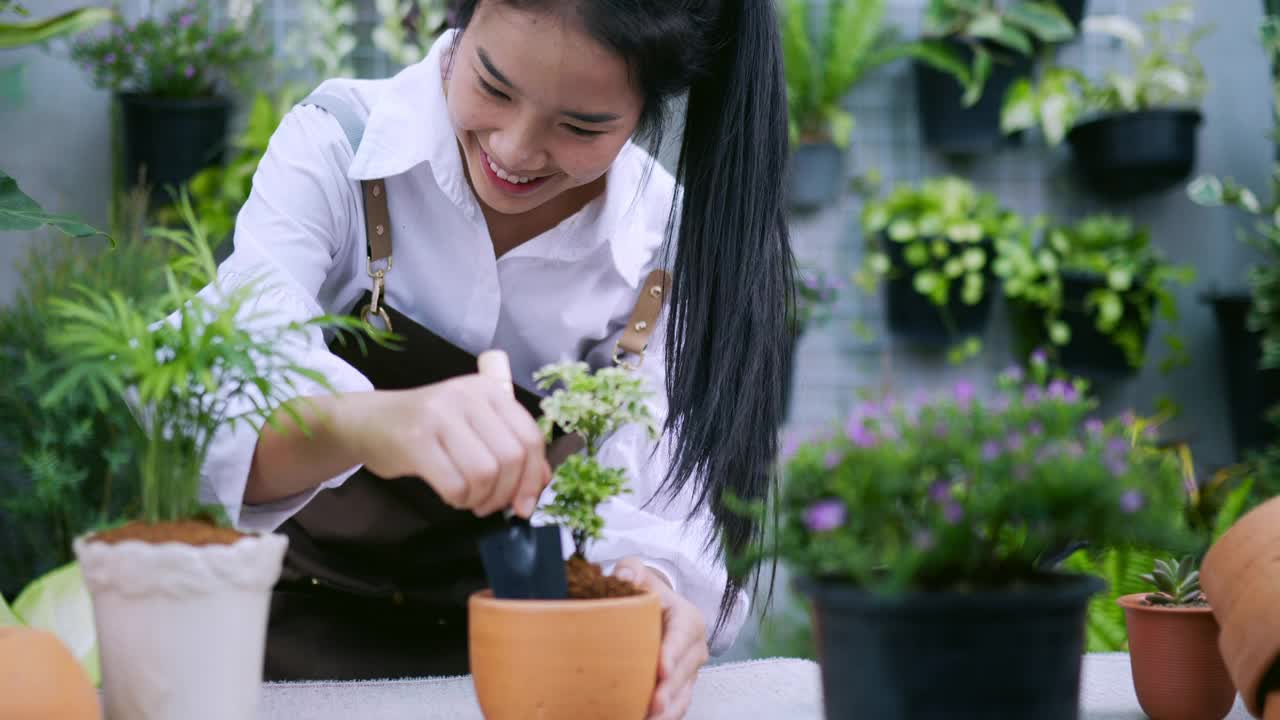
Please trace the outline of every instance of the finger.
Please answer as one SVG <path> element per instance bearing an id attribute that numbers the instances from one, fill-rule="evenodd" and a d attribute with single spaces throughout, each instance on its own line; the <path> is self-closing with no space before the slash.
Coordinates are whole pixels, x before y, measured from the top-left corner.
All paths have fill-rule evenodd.
<path id="1" fill-rule="evenodd" d="M 465 501 L 467 486 L 462 474 L 438 440 L 434 440 L 423 444 L 417 451 L 416 462 L 418 466 L 416 473 L 437 493 L 444 502 L 452 507 L 460 508 Z"/>
<path id="2" fill-rule="evenodd" d="M 465 487 L 461 503 L 457 506 L 464 509 L 474 509 L 480 501 L 488 497 L 492 491 L 492 486 L 497 480 L 500 467 L 498 461 L 491 453 L 486 445 L 477 435 L 470 422 L 452 423 L 443 434 L 443 447 L 462 476 Z"/>
<path id="3" fill-rule="evenodd" d="M 663 581 L 654 576 L 653 572 L 640 560 L 634 557 L 627 557 L 619 561 L 612 570 L 612 575 L 626 581 L 630 582 L 643 590 L 650 590 L 659 595 L 664 612 L 671 605 L 671 598 L 668 597 L 670 589 Z"/>
<path id="4" fill-rule="evenodd" d="M 504 421 L 488 404 L 477 407 L 468 416 L 468 422 L 487 446 L 489 452 L 498 462 L 497 476 L 487 495 L 478 498 L 472 505 L 477 515 L 484 516 L 502 509 L 510 505 L 517 489 L 525 463 L 525 450 Z"/>
<path id="5" fill-rule="evenodd" d="M 650 712 L 648 720 L 680 720 L 685 717 L 692 702 L 694 691 L 694 683 L 690 682 L 678 687 L 674 686 L 663 686 L 659 688 L 650 707 Z"/>
<path id="6" fill-rule="evenodd" d="M 547 460 L 544 438 L 536 423 L 524 407 L 511 397 L 496 399 L 494 408 L 522 449 L 524 462 L 520 472 L 512 504 L 518 514 L 525 517 L 530 516 L 551 477 L 551 468 Z"/>

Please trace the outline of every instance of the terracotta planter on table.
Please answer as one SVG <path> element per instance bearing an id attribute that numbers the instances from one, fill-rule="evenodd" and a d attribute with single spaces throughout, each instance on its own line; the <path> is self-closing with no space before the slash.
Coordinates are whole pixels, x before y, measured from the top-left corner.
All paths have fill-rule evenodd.
<path id="1" fill-rule="evenodd" d="M 1179 607 L 1152 605 L 1145 601 L 1146 592 L 1121 596 L 1116 602 L 1124 609 L 1129 641 L 1129 650 L 1134 687 L 1141 708 L 1153 720 L 1220 720 L 1228 714 L 1234 702 L 1236 691 L 1218 648 L 1219 627 L 1210 607 Z"/>
<path id="2" fill-rule="evenodd" d="M 1268 720 L 1280 720 L 1280 571 L 1280 497 L 1262 504 L 1244 516 L 1214 544 L 1201 564 L 1201 586 L 1211 602 L 1220 628 L 1219 646 L 1226 666 L 1250 713 Z"/>
<path id="3" fill-rule="evenodd" d="M 469 632 L 470 666 L 478 700 L 486 720 L 523 720 L 530 717 L 551 720 L 641 720 L 646 717 L 656 684 L 661 636 L 661 607 L 657 596 L 651 593 L 628 597 L 593 600 L 496 600 L 488 590 L 473 594 L 469 601 Z"/>

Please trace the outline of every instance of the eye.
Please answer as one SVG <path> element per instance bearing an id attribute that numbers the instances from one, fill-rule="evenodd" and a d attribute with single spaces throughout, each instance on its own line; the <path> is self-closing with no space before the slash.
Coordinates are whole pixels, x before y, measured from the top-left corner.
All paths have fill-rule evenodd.
<path id="1" fill-rule="evenodd" d="M 572 133 L 581 137 L 588 137 L 586 138 L 595 137 L 605 133 L 602 131 L 597 131 L 589 130 L 569 124 L 565 124 L 564 127 Z"/>
<path id="2" fill-rule="evenodd" d="M 482 78 L 478 78 L 479 82 L 486 93 L 497 99 L 504 100 L 510 100 L 510 97 L 506 94 L 492 85 Z"/>

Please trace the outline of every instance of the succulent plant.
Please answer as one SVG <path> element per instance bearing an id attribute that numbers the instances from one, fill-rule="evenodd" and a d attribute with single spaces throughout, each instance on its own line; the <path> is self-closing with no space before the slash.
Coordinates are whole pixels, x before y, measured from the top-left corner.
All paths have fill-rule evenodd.
<path id="1" fill-rule="evenodd" d="M 1193 605 L 1203 603 L 1205 599 L 1200 587 L 1200 576 L 1193 559 L 1188 556 L 1179 561 L 1156 560 L 1154 570 L 1150 573 L 1140 576 L 1142 580 L 1155 588 L 1156 592 L 1147 594 L 1145 600 L 1154 605 L 1177 606 Z"/>

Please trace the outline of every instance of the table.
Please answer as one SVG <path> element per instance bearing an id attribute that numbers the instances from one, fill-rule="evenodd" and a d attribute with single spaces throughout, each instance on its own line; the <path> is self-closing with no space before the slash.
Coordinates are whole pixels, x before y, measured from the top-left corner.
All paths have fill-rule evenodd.
<path id="1" fill-rule="evenodd" d="M 264 686 L 260 720 L 347 720 L 354 717 L 372 720 L 482 720 L 469 677 L 363 682 L 268 683 Z M 702 671 L 687 720 L 738 720 L 748 718 L 799 720 L 822 720 L 821 689 L 818 665 L 805 660 L 773 659 L 709 666 Z M 1083 667 L 1081 720 L 1144 720 L 1132 687 L 1127 653 L 1087 654 Z M 1228 720 L 1247 720 L 1249 716 L 1238 699 Z"/>

